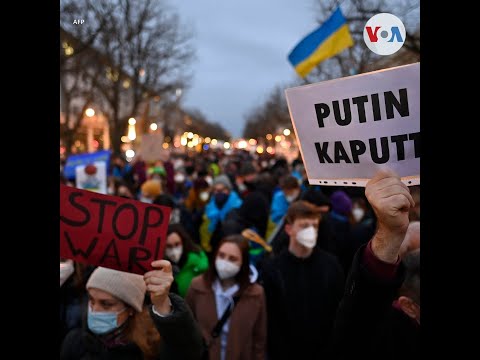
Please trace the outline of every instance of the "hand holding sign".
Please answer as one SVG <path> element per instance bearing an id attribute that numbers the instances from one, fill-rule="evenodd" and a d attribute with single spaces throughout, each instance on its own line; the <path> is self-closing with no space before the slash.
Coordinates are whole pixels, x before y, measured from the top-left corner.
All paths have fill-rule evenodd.
<path id="1" fill-rule="evenodd" d="M 365 194 L 375 213 L 378 225 L 376 234 L 372 240 L 372 249 L 376 256 L 385 262 L 394 263 L 397 261 L 401 243 L 402 243 L 409 225 L 409 208 L 414 206 L 414 201 L 407 186 L 403 183 L 398 175 L 394 172 L 390 170 L 381 170 L 366 184 Z"/>
<path id="2" fill-rule="evenodd" d="M 171 285 L 173 281 L 172 267 L 170 262 L 166 260 L 158 260 L 152 262 L 151 265 L 155 270 L 150 271 L 144 274 L 144 278 L 147 289 L 150 294 L 151 301 L 156 311 L 162 314 L 168 314 L 172 310 L 168 296 Z"/>

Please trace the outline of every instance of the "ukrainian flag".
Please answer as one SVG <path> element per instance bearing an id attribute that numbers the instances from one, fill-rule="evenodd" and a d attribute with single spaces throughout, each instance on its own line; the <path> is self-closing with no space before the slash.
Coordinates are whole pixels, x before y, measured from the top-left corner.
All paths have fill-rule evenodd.
<path id="1" fill-rule="evenodd" d="M 353 40 L 349 31 L 348 26 L 339 6 L 332 15 L 324 24 L 301 40 L 289 54 L 288 59 L 294 67 L 296 71 L 301 77 L 305 77 L 317 64 L 326 59 L 333 56 L 347 48 L 353 45 Z"/>

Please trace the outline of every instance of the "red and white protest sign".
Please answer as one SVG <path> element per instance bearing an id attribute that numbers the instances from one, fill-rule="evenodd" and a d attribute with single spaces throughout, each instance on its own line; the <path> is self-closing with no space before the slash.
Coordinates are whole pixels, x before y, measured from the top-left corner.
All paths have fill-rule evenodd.
<path id="1" fill-rule="evenodd" d="M 139 201 L 105 195 L 60 184 L 60 256 L 81 262 L 139 274 L 152 270 L 151 262 L 158 259 L 162 259 L 166 240 L 166 235 L 171 209 L 167 207 L 144 203 Z"/>

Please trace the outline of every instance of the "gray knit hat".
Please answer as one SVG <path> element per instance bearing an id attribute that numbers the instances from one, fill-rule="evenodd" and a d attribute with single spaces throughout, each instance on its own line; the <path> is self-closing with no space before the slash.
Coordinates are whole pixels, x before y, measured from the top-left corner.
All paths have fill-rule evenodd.
<path id="1" fill-rule="evenodd" d="M 146 287 L 143 276 L 136 274 L 120 271 L 102 267 L 97 267 L 91 275 L 86 285 L 87 290 L 90 288 L 96 288 L 107 292 L 131 306 L 137 311 L 141 312 L 143 307 L 144 299 L 146 291 Z"/>
<path id="2" fill-rule="evenodd" d="M 232 184 L 230 180 L 227 175 L 217 175 L 219 176 L 215 177 L 212 183 L 212 186 L 214 186 L 217 184 L 222 184 L 226 187 L 231 190 L 232 188 Z"/>

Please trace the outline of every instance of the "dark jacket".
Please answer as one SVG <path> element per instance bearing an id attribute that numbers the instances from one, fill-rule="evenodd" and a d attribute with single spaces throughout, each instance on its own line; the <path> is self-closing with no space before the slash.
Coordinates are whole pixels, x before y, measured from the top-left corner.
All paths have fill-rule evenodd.
<path id="1" fill-rule="evenodd" d="M 397 359 L 415 359 L 420 355 L 419 342 L 420 327 L 411 319 L 401 311 L 392 306 L 393 301 L 398 297 L 398 291 L 404 279 L 404 266 L 400 263 L 394 277 L 389 280 L 380 277 L 367 267 L 364 261 L 364 253 L 369 245 L 364 245 L 358 251 L 353 261 L 350 273 L 348 277 L 344 295 L 338 310 L 334 332 L 336 359 L 352 359 L 353 357 L 363 359 L 380 359 L 384 360 Z"/>
<path id="2" fill-rule="evenodd" d="M 264 286 L 267 301 L 268 337 L 268 360 L 285 359 L 328 359 L 331 353 L 333 326 L 337 307 L 342 296 L 344 285 L 344 275 L 341 267 L 336 258 L 320 249 L 315 249 L 309 258 L 298 258 L 287 250 L 266 262 L 262 270 L 260 283 Z"/>
<path id="3" fill-rule="evenodd" d="M 191 312 L 182 298 L 175 294 L 170 294 L 170 299 L 175 312 L 167 317 L 161 317 L 153 313 L 150 306 L 150 314 L 161 336 L 160 353 L 158 359 L 163 360 L 173 359 L 192 360 L 200 360 L 203 352 L 203 339 L 197 324 L 194 320 Z M 116 360 L 127 359 L 144 359 L 143 355 L 139 347 L 135 344 L 120 345 L 110 348 L 106 348 L 98 338 L 92 333 L 86 329 L 75 329 L 68 334 L 64 340 L 60 354 L 60 359 L 80 359 L 84 360 L 91 359 L 112 359 Z"/>

